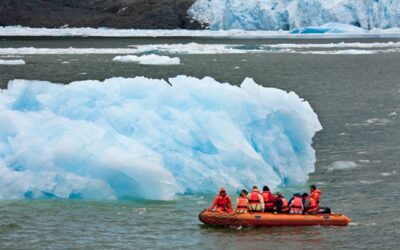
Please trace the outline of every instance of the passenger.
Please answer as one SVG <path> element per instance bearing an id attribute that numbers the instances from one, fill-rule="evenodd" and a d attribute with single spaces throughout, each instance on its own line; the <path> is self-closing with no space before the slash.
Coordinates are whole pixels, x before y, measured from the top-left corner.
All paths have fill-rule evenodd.
<path id="1" fill-rule="evenodd" d="M 248 211 L 248 200 L 246 194 L 247 196 L 247 192 L 246 190 L 242 190 L 239 197 L 237 198 L 236 205 L 236 213 L 242 214 L 243 213 L 247 213 Z"/>
<path id="2" fill-rule="evenodd" d="M 279 213 L 288 213 L 289 211 L 288 203 L 286 199 L 284 197 L 280 192 L 277 192 L 276 195 L 276 212 Z"/>
<path id="3" fill-rule="evenodd" d="M 311 197 L 316 200 L 318 207 L 320 203 L 321 192 L 322 193 L 318 188 L 317 190 L 316 185 L 311 185 L 310 188 L 311 192 L 310 190 L 310 197 Z"/>
<path id="4" fill-rule="evenodd" d="M 303 213 L 311 214 L 315 214 L 319 212 L 318 211 L 319 207 L 314 198 L 310 197 L 308 193 L 303 193 L 302 197 L 303 199 L 304 210 Z"/>
<path id="5" fill-rule="evenodd" d="M 215 207 L 218 212 L 231 212 L 232 210 L 232 202 L 230 198 L 226 193 L 225 189 L 222 186 L 218 194 L 215 198 L 212 204 L 208 209 L 213 211 Z"/>
<path id="6" fill-rule="evenodd" d="M 302 203 L 302 198 L 301 194 L 297 193 L 293 195 L 293 197 L 289 203 L 289 209 L 290 207 L 289 213 L 292 214 L 302 214 L 304 209 L 303 202 Z"/>
<path id="7" fill-rule="evenodd" d="M 268 186 L 264 186 L 263 188 L 263 192 L 261 194 L 264 200 L 264 212 L 273 212 L 274 210 L 276 199 L 276 198 L 271 192 Z"/>
<path id="8" fill-rule="evenodd" d="M 263 198 L 258 189 L 257 186 L 253 186 L 252 192 L 247 196 L 249 203 L 249 211 L 252 212 L 259 212 L 263 211 L 264 207 L 264 202 Z"/>

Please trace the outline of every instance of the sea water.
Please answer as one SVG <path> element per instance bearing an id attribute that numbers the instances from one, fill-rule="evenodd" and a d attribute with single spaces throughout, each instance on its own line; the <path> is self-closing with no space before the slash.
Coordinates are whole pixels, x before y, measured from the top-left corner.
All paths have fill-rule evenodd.
<path id="1" fill-rule="evenodd" d="M 5 53 L 0 56 L 4 60 L 24 60 L 25 65 L 0 65 L 0 85 L 5 89 L 9 81 L 16 79 L 36 80 L 67 84 L 74 81 L 95 80 L 101 81 L 115 77 L 134 78 L 138 76 L 167 80 L 181 74 L 201 78 L 209 76 L 222 83 L 226 82 L 239 86 L 246 77 L 250 77 L 257 83 L 267 88 L 278 88 L 288 92 L 292 91 L 309 103 L 323 128 L 314 136 L 312 145 L 316 152 L 315 172 L 309 175 L 310 181 L 274 187 L 274 191 L 282 191 L 287 196 L 296 191 L 308 191 L 308 184 L 316 184 L 323 192 L 322 205 L 331 207 L 334 212 L 347 214 L 354 221 L 347 227 L 269 228 L 262 229 L 242 228 L 213 228 L 202 225 L 198 220 L 198 212 L 209 206 L 214 193 L 180 193 L 168 201 L 153 201 L 145 198 L 124 200 L 94 199 L 84 199 L 78 195 L 69 199 L 50 195 L 37 200 L 34 194 L 14 199 L 4 198 L 0 203 L 0 248 L 157 248 L 222 249 L 309 248 L 313 249 L 330 248 L 381 248 L 392 249 L 397 247 L 399 230 L 398 174 L 399 148 L 400 76 L 398 69 L 400 55 L 389 42 L 397 43 L 397 39 L 359 39 L 327 40 L 257 39 L 243 40 L 199 38 L 188 41 L 184 38 L 145 39 L 135 38 L 3 38 L 0 44 L 1 48 L 65 48 L 131 48 L 154 44 L 185 44 L 193 41 L 208 49 L 213 43 L 243 49 L 262 48 L 255 52 L 195 54 L 157 50 L 140 52 L 179 57 L 180 65 L 145 65 L 111 61 L 120 53 L 54 54 L 37 54 Z M 288 49 L 287 44 L 314 44 L 312 49 L 296 47 L 294 51 L 277 51 L 276 47 Z M 375 50 L 373 53 L 354 53 L 354 50 Z M 37 143 L 38 151 L 46 150 L 46 144 Z M 32 112 L 24 111 L 21 116 L 28 119 Z M 353 49 L 347 52 L 340 48 L 344 44 L 353 43 L 344 49 Z M 229 194 L 234 198 L 237 194 L 232 190 Z M 9 90 L 2 90 L 2 98 Z M 337 46 L 319 45 L 333 43 Z M 8 187 L 16 184 L 10 180 Z M 261 179 L 257 185 L 265 184 Z M 27 82 L 32 85 L 38 82 Z"/>

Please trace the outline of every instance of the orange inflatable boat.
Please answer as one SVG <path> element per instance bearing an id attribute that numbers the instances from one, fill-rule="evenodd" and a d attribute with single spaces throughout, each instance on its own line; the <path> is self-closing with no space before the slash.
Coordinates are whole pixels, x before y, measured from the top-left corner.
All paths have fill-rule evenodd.
<path id="1" fill-rule="evenodd" d="M 352 220 L 343 214 L 333 214 L 297 215 L 285 214 L 263 213 L 246 213 L 242 214 L 230 213 L 224 213 L 206 210 L 203 210 L 199 215 L 199 220 L 207 225 L 218 226 L 239 226 L 258 227 L 281 226 L 312 226 L 321 225 L 326 226 L 330 225 L 335 226 L 346 226 Z"/>

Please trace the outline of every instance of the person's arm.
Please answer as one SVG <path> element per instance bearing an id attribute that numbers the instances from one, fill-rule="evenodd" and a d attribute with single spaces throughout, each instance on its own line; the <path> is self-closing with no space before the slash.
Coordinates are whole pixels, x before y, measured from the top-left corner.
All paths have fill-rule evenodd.
<path id="1" fill-rule="evenodd" d="M 264 207 L 264 203 L 265 205 L 264 200 L 261 194 L 258 195 L 260 201 L 261 207 L 263 210 L 265 206 Z"/>
<path id="2" fill-rule="evenodd" d="M 282 210 L 282 200 L 278 199 L 276 202 L 277 212 L 281 212 Z"/>
<path id="3" fill-rule="evenodd" d="M 292 204 L 293 200 L 293 196 L 289 201 L 288 204 L 289 209 L 290 208 Z"/>
<path id="4" fill-rule="evenodd" d="M 233 205 L 232 206 L 232 201 L 230 197 L 228 197 L 228 209 L 227 207 L 228 212 L 232 211 Z"/>

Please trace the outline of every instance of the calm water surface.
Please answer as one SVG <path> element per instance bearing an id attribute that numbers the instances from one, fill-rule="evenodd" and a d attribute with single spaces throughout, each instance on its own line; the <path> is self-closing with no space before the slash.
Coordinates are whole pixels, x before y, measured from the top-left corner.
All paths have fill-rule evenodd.
<path id="1" fill-rule="evenodd" d="M 314 147 L 317 153 L 316 172 L 310 176 L 309 184 L 316 183 L 323 191 L 323 205 L 330 206 L 336 213 L 344 213 L 354 220 L 348 227 L 253 228 L 212 228 L 202 225 L 197 218 L 199 212 L 211 202 L 213 196 L 182 196 L 171 202 L 143 201 L 75 201 L 60 200 L 38 201 L 0 201 L 0 249 L 67 248 L 188 249 L 320 249 L 344 248 L 395 249 L 399 248 L 400 222 L 399 176 L 400 144 L 400 53 L 393 53 L 369 55 L 314 55 L 292 54 L 257 54 L 190 55 L 175 55 L 181 58 L 182 64 L 174 66 L 150 66 L 112 62 L 113 55 L 36 55 L 22 56 L 27 64 L 20 66 L 0 66 L 0 87 L 5 89 L 10 79 L 31 79 L 65 83 L 77 80 L 96 79 L 100 80 L 118 76 L 127 77 L 144 76 L 164 79 L 181 74 L 199 77 L 211 76 L 220 81 L 238 84 L 246 77 L 251 77 L 264 86 L 275 87 L 295 92 L 309 102 L 319 117 L 324 129 L 314 137 Z M 178 38 L 152 40 L 148 39 L 52 38 L 0 38 L 0 47 L 40 47 L 49 48 L 74 47 L 121 48 L 133 44 L 162 43 L 186 43 L 194 40 Z M 260 40 L 196 39 L 197 43 L 240 43 L 244 44 L 279 43 L 314 43 L 341 42 L 337 40 Z M 352 39 L 345 42 L 386 42 L 391 39 Z M 288 195 L 297 190 L 306 191 L 308 185 L 281 189 Z"/>

